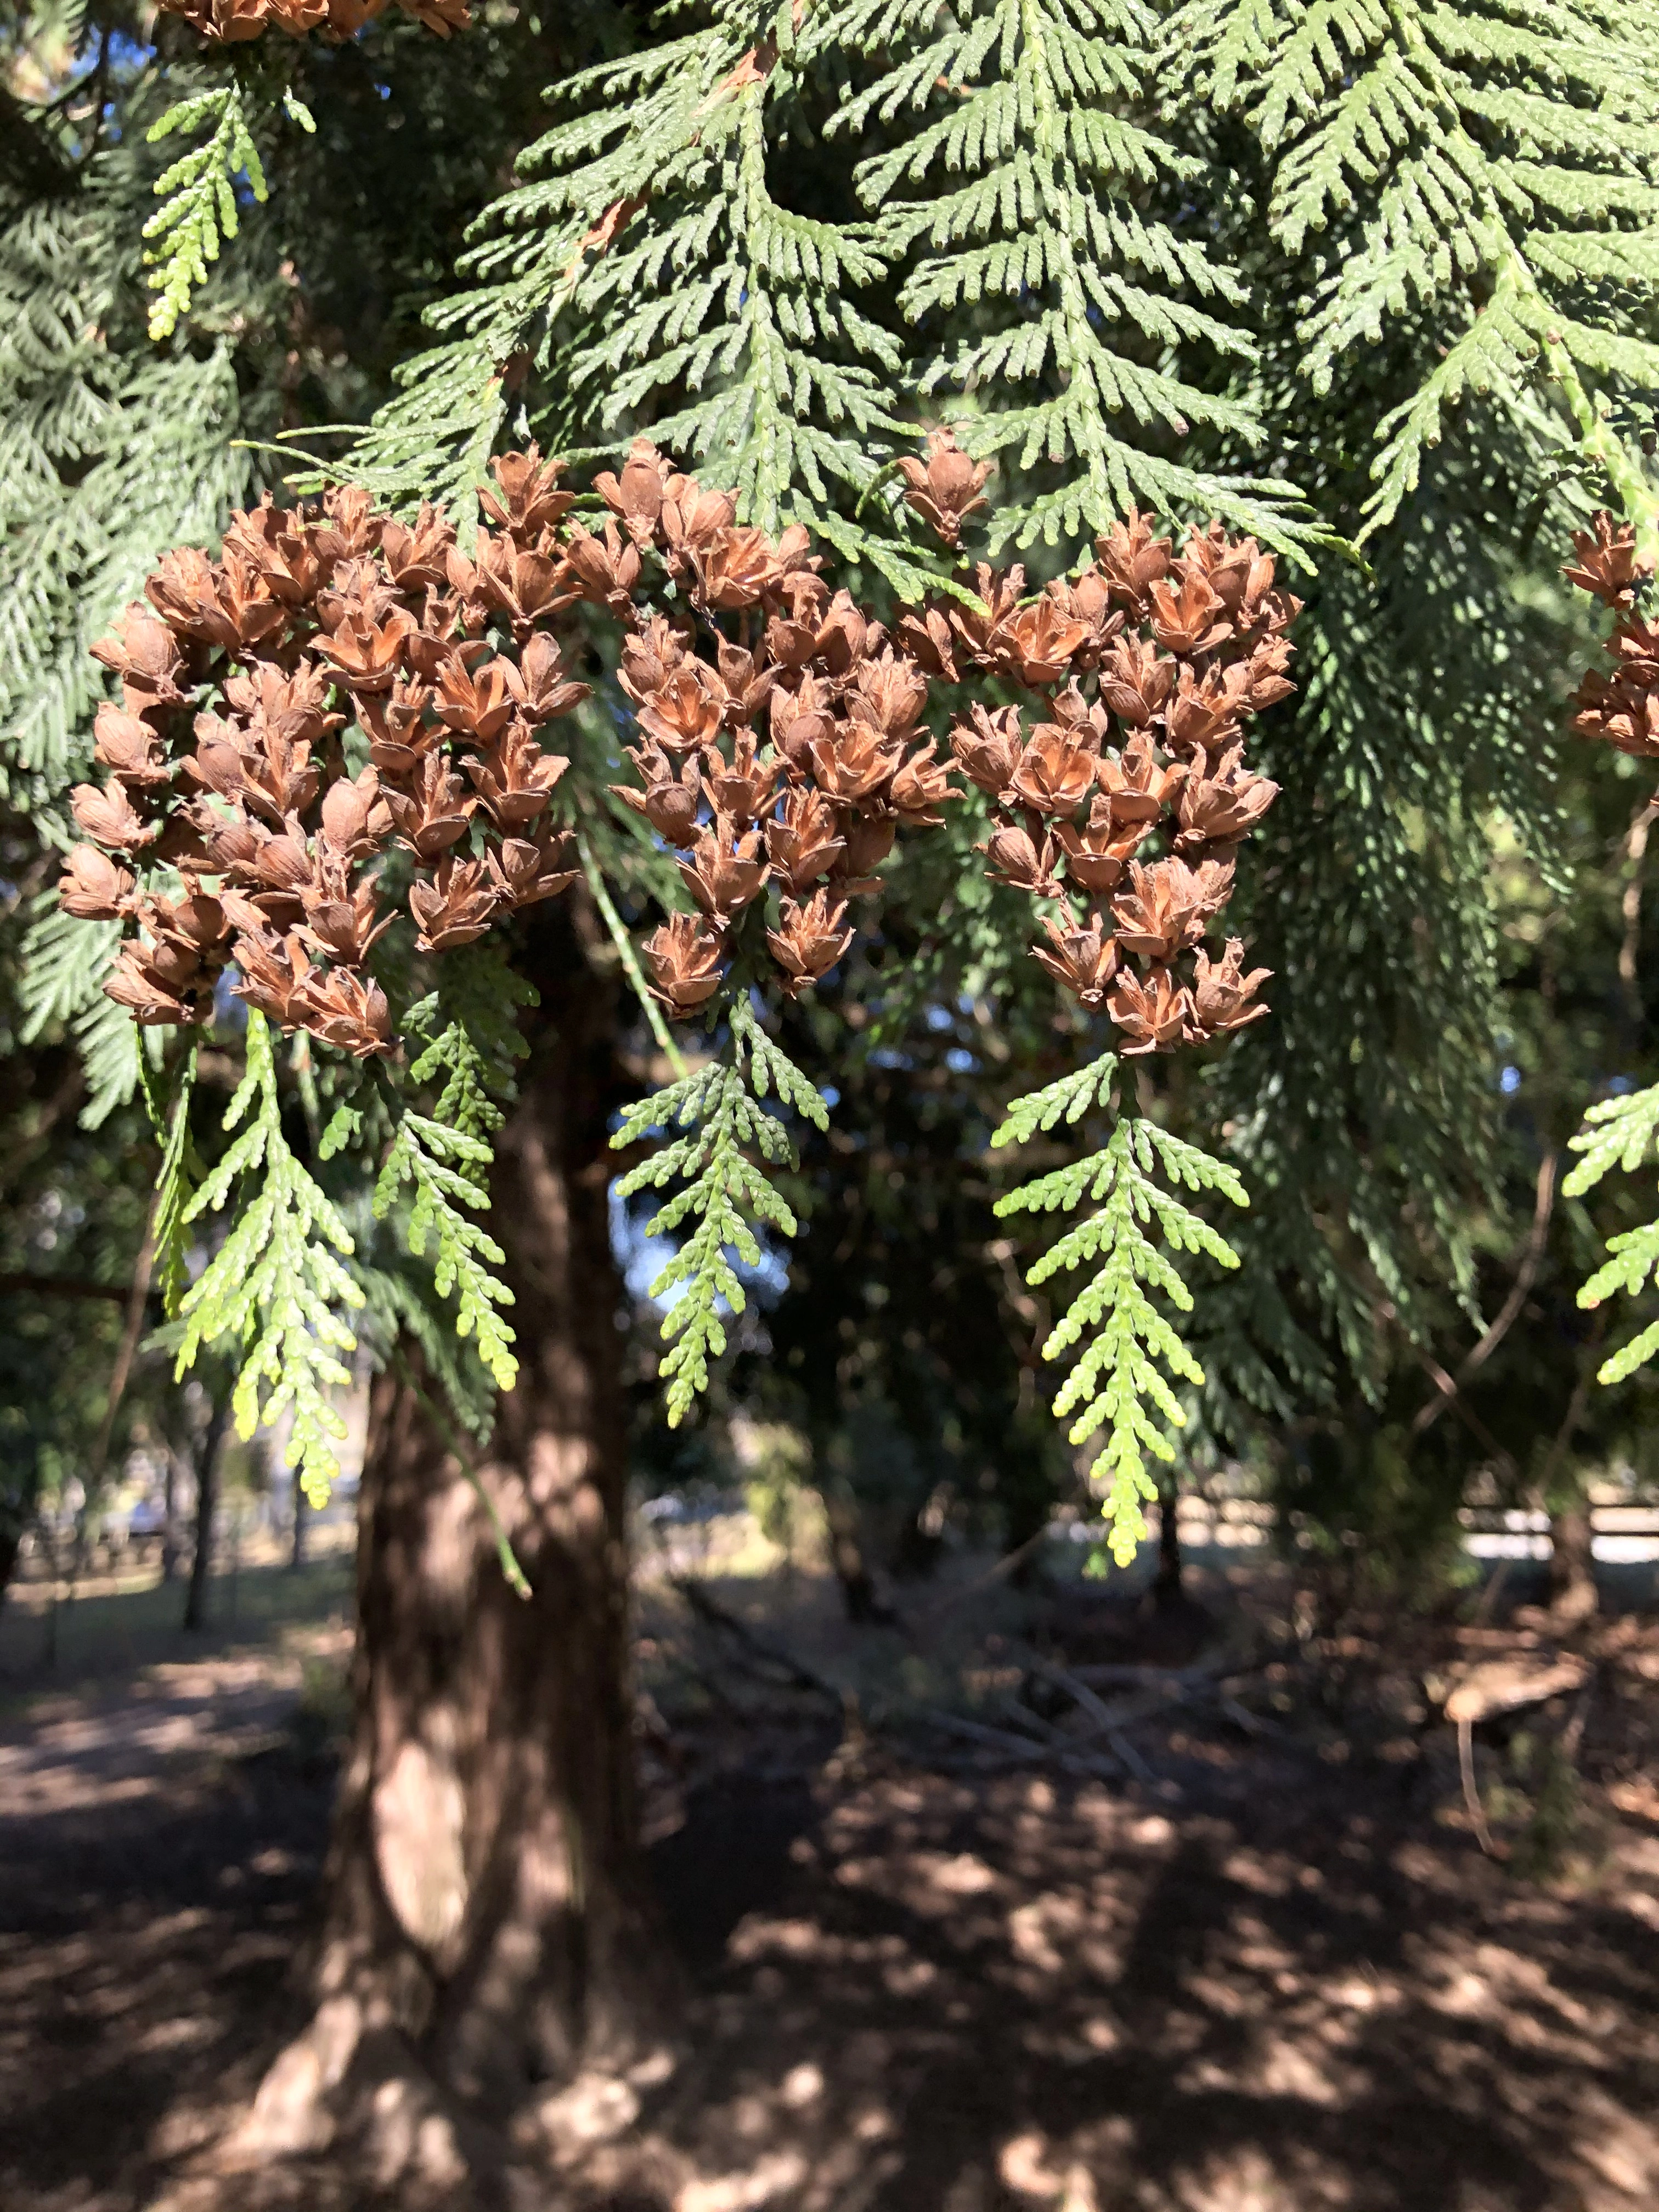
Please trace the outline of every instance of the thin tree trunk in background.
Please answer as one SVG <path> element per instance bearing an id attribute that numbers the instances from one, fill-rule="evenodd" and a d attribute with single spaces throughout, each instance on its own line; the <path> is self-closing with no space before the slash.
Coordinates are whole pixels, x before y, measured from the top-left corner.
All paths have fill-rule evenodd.
<path id="1" fill-rule="evenodd" d="M 1581 1466 L 1567 1464 L 1572 1439 L 1582 1417 L 1599 1359 L 1607 1317 L 1605 1307 L 1597 1313 L 1589 1338 L 1580 1351 L 1577 1381 L 1561 1425 L 1553 1440 L 1537 1484 L 1551 1520 L 1552 1549 L 1549 1579 L 1551 1613 L 1561 1625 L 1570 1626 L 1593 1616 L 1599 1610 L 1599 1592 L 1594 1574 L 1592 1522 Z"/>
<path id="2" fill-rule="evenodd" d="M 1171 1479 L 1160 1486 L 1160 1521 L 1158 1564 L 1152 1586 L 1153 1602 L 1162 1610 L 1179 1605 L 1182 1596 L 1182 1560 L 1178 1521 L 1178 1487 Z"/>
<path id="3" fill-rule="evenodd" d="M 154 1264 L 156 1213 L 160 1191 L 151 1200 L 127 1302 L 127 1310 L 109 1384 L 105 1413 L 90 1455 L 85 1485 L 88 1512 L 100 1486 L 114 1434 L 115 1422 L 143 1335 Z"/>
<path id="4" fill-rule="evenodd" d="M 3 1607 L 7 1590 L 15 1571 L 21 1547 L 22 1532 L 20 1528 L 0 1528 L 0 1607 Z"/>
<path id="5" fill-rule="evenodd" d="M 627 1600 L 625 1410 L 621 1383 L 620 1289 L 610 1248 L 605 1115 L 612 1099 L 611 995 L 573 945 L 544 990 L 560 1026 L 538 1042 L 520 1103 L 498 1141 L 489 1226 L 506 1249 L 520 1371 L 477 1472 L 532 1589 L 527 1601 L 508 1587 L 490 1524 L 412 1350 L 375 1382 L 360 1497 L 354 1731 L 342 1777 L 325 1893 L 313 2023 L 269 2072 L 241 2138 L 248 2154 L 266 2160 L 327 2143 L 374 2164 L 390 2203 L 495 2205 L 506 2197 L 465 2194 L 467 2166 L 458 2147 L 481 2120 L 497 2124 L 580 2067 L 626 2063 L 659 2041 L 667 1974 L 647 1902 L 637 1839 Z"/>
<path id="6" fill-rule="evenodd" d="M 219 1493 L 218 1462 L 222 1438 L 230 1413 L 230 1392 L 228 1385 L 219 1402 L 213 1407 L 198 1460 L 194 1548 L 182 1625 L 185 1631 L 200 1632 L 207 1626 L 208 1587 L 211 1572 L 215 1522 Z"/>
<path id="7" fill-rule="evenodd" d="M 291 1548 L 289 1565 L 291 1571 L 301 1571 L 306 1563 L 306 1540 L 310 1510 L 304 1489 L 296 1472 L 293 1486 L 293 1516 Z"/>
<path id="8" fill-rule="evenodd" d="M 168 1583 L 176 1578 L 178 1565 L 178 1548 L 175 1528 L 178 1464 L 176 1453 L 169 1447 L 167 1452 L 163 1499 L 163 1526 L 161 1554 L 161 1572 L 162 1583 Z"/>
<path id="9" fill-rule="evenodd" d="M 832 1475 L 820 1487 L 829 1534 L 831 1563 L 841 1588 L 845 1613 L 849 1621 L 861 1623 L 887 1618 L 887 1609 L 883 1606 L 866 1554 L 860 1510 L 848 1484 Z"/>
<path id="10" fill-rule="evenodd" d="M 1593 1527 L 1589 1504 L 1580 1489 L 1550 1512 L 1552 1549 L 1549 1570 L 1549 1605 L 1552 1616 L 1566 1626 L 1594 1616 L 1599 1607 L 1599 1594 L 1594 1571 Z"/>

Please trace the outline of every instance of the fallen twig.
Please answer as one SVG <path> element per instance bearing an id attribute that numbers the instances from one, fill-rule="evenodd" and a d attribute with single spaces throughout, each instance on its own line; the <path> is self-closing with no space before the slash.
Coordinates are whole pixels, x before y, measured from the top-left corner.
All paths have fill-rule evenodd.
<path id="1" fill-rule="evenodd" d="M 1046 1523 L 1012 1551 L 1001 1556 L 993 1566 L 966 1584 L 949 1591 L 910 1617 L 914 1626 L 923 1626 L 957 1604 L 979 1593 L 1011 1573 L 1050 1534 L 1050 1524 Z"/>
<path id="2" fill-rule="evenodd" d="M 1595 1672 L 1589 1662 L 1573 1654 L 1565 1654 L 1528 1667 L 1511 1659 L 1486 1661 L 1471 1668 L 1447 1695 L 1442 1708 L 1443 1717 L 1456 1726 L 1463 1797 L 1480 1848 L 1489 1857 L 1506 1857 L 1507 1850 L 1494 1840 L 1486 1818 L 1474 1771 L 1472 1729 L 1475 1723 L 1497 1716 L 1518 1712 L 1576 1689 L 1585 1692 L 1578 1711 L 1584 1711 Z M 1577 1715 L 1577 1734 L 1573 1735 L 1573 1753 L 1583 1723 Z"/>
<path id="3" fill-rule="evenodd" d="M 912 1705 L 906 1709 L 906 1717 L 1000 1754 L 1012 1763 L 1053 1762 L 1070 1771 L 1110 1777 L 1125 1769 L 1144 1779 L 1152 1779 L 1151 1771 L 1127 1743 L 1113 1746 L 1117 1759 L 1109 1760 L 1083 1742 L 1050 1729 L 1043 1739 L 1023 1735 L 933 1705 Z M 1033 1724 L 1041 1726 L 1034 1715 Z"/>
<path id="4" fill-rule="evenodd" d="M 1060 1732 L 1048 1722 L 1024 1705 L 1015 1693 L 1009 1692 L 1002 1694 L 997 1701 L 999 1708 L 1015 1727 L 1046 1742 L 1058 1740 Z"/>
<path id="5" fill-rule="evenodd" d="M 1042 1680 L 1065 1691 L 1083 1712 L 1088 1713 L 1101 1730 L 1110 1729 L 1115 1723 L 1113 1711 L 1075 1672 L 1033 1653 L 1021 1653 L 1030 1671 Z"/>
<path id="6" fill-rule="evenodd" d="M 1541 1261 L 1553 1207 L 1559 1155 L 1553 1150 L 1545 1154 L 1537 1173 L 1534 1218 L 1510 1291 L 1496 1318 L 1462 1363 L 1455 1376 L 1443 1374 L 1436 1378 L 1437 1395 L 1421 1408 L 1413 1420 L 1412 1435 L 1419 1435 L 1433 1424 L 1449 1401 L 1498 1346 L 1524 1306 Z"/>
<path id="7" fill-rule="evenodd" d="M 968 1741 L 1003 1751 L 1006 1754 L 1023 1759 L 1039 1759 L 1050 1755 L 1055 1746 L 968 1718 L 940 1707 L 916 1705 L 908 1708 L 909 1717 Z"/>
<path id="8" fill-rule="evenodd" d="M 1279 1724 L 1255 1713 L 1237 1698 L 1224 1693 L 1218 1693 L 1218 1703 L 1222 1712 L 1249 1736 L 1284 1740 L 1291 1733 Z"/>
<path id="9" fill-rule="evenodd" d="M 811 1690 L 829 1698 L 839 1709 L 844 1709 L 847 1702 L 843 1689 L 804 1662 L 781 1644 L 755 1628 L 719 1602 L 701 1582 L 690 1577 L 671 1577 L 671 1584 L 698 1616 L 730 1634 L 758 1657 L 781 1669 L 797 1686 Z"/>
<path id="10" fill-rule="evenodd" d="M 1193 1686 L 1222 1675 L 1237 1676 L 1256 1671 L 1268 1662 L 1241 1661 L 1237 1651 L 1223 1651 L 1180 1668 L 1142 1663 L 1077 1663 L 1063 1670 L 1072 1680 L 1098 1688 L 1149 1687 L 1163 1685 Z"/>
<path id="11" fill-rule="evenodd" d="M 1116 1729 L 1108 1733 L 1107 1741 L 1113 1753 L 1134 1778 L 1145 1784 L 1152 1784 L 1157 1778 L 1155 1771 L 1148 1761 L 1137 1752 L 1126 1735 Z"/>
<path id="12" fill-rule="evenodd" d="M 1474 1765 L 1471 1720 L 1467 1716 L 1457 1722 L 1459 1756 L 1464 1799 L 1479 1844 L 1486 1856 L 1496 1858 L 1508 1856 L 1497 1844 L 1489 1829 L 1479 1791 Z"/>
<path id="13" fill-rule="evenodd" d="M 1568 1652 L 1528 1667 L 1513 1657 L 1480 1662 L 1451 1687 L 1443 1704 L 1443 1718 L 1456 1724 L 1480 1723 L 1500 1714 L 1513 1713 L 1583 1686 L 1592 1672 L 1590 1661 Z"/>

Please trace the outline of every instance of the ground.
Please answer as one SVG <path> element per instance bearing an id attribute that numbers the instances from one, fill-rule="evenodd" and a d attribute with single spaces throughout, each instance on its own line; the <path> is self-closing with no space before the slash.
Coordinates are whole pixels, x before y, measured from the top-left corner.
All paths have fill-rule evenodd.
<path id="1" fill-rule="evenodd" d="M 1208 1706 L 1134 1740 L 1134 1774 L 929 1730 L 947 1650 L 838 1642 L 827 1592 L 778 1582 L 711 1586 L 726 1609 L 856 1689 L 841 1712 L 657 1589 L 643 1608 L 653 1866 L 690 1995 L 672 2047 L 629 2080 L 595 2076 L 552 2092 L 522 2144 L 550 2174 L 542 2203 L 695 2212 L 1632 2212 L 1659 2199 L 1659 1809 L 1644 1674 L 1604 1670 L 1582 1741 L 1583 1803 L 1567 1845 L 1529 1872 L 1481 1855 L 1463 1813 L 1449 1730 L 1334 1723 L 1303 1709 L 1295 1670 L 1256 1675 L 1239 1726 Z M 0 2202 L 9 2212 L 127 2212 L 240 2206 L 236 2185 L 212 2185 L 214 2148 L 300 2014 L 295 1977 L 326 1834 L 340 1575 L 323 1567 L 304 1610 L 248 1591 L 242 1632 L 131 1669 L 108 1664 L 13 1703 L 0 1721 Z M 1486 1735 L 1478 1769 L 1501 1840 L 1525 1841 L 1524 1744 Z M 973 1628 L 989 1713 L 1001 1662 L 1044 1629 L 1028 1601 L 1000 1594 L 999 1626 Z M 304 2185 L 306 2212 L 369 2204 L 322 2172 Z"/>

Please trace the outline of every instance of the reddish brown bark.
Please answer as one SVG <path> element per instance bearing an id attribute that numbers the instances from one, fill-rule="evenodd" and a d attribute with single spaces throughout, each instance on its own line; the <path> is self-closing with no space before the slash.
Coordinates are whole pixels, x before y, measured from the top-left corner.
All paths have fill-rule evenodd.
<path id="1" fill-rule="evenodd" d="M 393 1370 L 379 1379 L 360 1502 L 356 1712 L 329 1861 L 313 2026 L 268 2075 L 242 2147 L 261 2155 L 356 2143 L 412 2206 L 428 2187 L 452 2206 L 465 2175 L 478 2179 L 477 2144 L 578 2066 L 620 2064 L 661 2037 L 664 1980 L 637 1854 L 628 1641 L 619 1294 L 609 1247 L 604 1122 L 610 1074 L 610 1005 L 573 946 L 577 977 L 560 983 L 556 1025 L 539 1041 L 518 1108 L 499 1141 L 491 1226 L 507 1249 L 521 1372 L 478 1468 L 534 1592 L 526 1601 L 507 1587 L 477 1492 L 416 1389 Z"/>

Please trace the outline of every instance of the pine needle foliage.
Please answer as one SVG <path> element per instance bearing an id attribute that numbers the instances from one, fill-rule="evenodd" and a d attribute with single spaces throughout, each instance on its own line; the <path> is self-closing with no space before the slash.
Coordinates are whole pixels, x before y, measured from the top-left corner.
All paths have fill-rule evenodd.
<path id="1" fill-rule="evenodd" d="M 185 1225 L 224 1210 L 245 1178 L 250 1194 L 226 1237 L 180 1303 L 176 1373 L 181 1379 L 204 1347 L 222 1347 L 238 1364 L 232 1404 L 238 1433 L 246 1439 L 291 1409 L 292 1424 L 285 1455 L 314 1503 L 323 1503 L 340 1468 L 336 1448 L 347 1434 L 345 1419 L 326 1393 L 349 1386 L 351 1376 L 340 1355 L 355 1350 L 356 1338 L 340 1310 L 362 1308 L 365 1297 L 347 1265 L 355 1243 L 338 1212 L 289 1146 L 283 1129 L 272 1037 L 264 1016 L 250 1011 L 246 1031 L 246 1071 L 224 1115 L 224 1128 L 234 1139 L 182 1209 Z"/>
<path id="2" fill-rule="evenodd" d="M 1169 19 L 1167 41 L 1199 102 L 1244 115 L 1270 165 L 1267 225 L 1282 251 L 1306 271 L 1305 373 L 1316 396 L 1328 391 L 1344 363 L 1403 328 L 1420 333 L 1422 372 L 1413 392 L 1378 421 L 1365 534 L 1386 524 L 1419 482 L 1425 451 L 1438 442 L 1451 411 L 1469 393 L 1514 409 L 1541 372 L 1565 365 L 1650 408 L 1659 393 L 1659 349 L 1643 330 L 1639 302 L 1659 283 L 1659 9 L 1591 0 L 1480 0 L 1456 8 L 1427 0 L 1191 0 Z"/>
<path id="3" fill-rule="evenodd" d="M 252 493 L 250 456 L 232 449 L 242 416 L 229 345 L 209 341 L 200 351 L 130 357 L 108 342 L 133 246 L 118 237 L 127 200 L 119 170 L 82 180 L 61 198 L 8 208 L 0 191 L 0 760 L 11 796 L 37 809 L 59 797 L 87 765 L 91 713 L 104 683 L 88 653 L 166 550 L 177 543 L 213 542 L 230 507 Z M 105 190 L 119 194 L 114 210 L 103 203 Z M 131 202 L 135 242 L 139 205 Z"/>
<path id="4" fill-rule="evenodd" d="M 577 335 L 560 357 L 561 385 L 577 420 L 608 428 L 650 408 L 659 442 L 695 453 L 728 481 L 750 520 L 773 534 L 801 514 L 835 511 L 830 485 L 860 501 L 873 488 L 878 468 L 871 436 L 893 428 L 884 383 L 901 359 L 894 339 L 860 310 L 856 297 L 884 272 L 864 225 L 838 225 L 793 212 L 775 196 L 770 171 L 799 125 L 800 60 L 789 15 L 738 5 L 718 7 L 709 28 L 632 62 L 602 81 L 576 79 L 562 96 L 579 105 L 585 92 L 602 92 L 605 104 L 558 127 L 524 157 L 526 184 L 500 211 L 508 230 L 526 216 L 585 212 L 590 228 L 611 219 L 621 227 L 608 251 L 579 264 L 565 319 Z M 915 592 L 914 568 L 900 561 L 896 587 Z M 629 222 L 629 201 L 647 200 L 650 220 Z M 844 551 L 863 544 L 864 532 L 853 532 Z"/>
<path id="5" fill-rule="evenodd" d="M 690 1221 L 695 1227 L 649 1286 L 653 1299 L 669 1299 L 660 1328 L 668 1349 L 660 1364 L 667 1422 L 676 1427 L 708 1383 L 708 1362 L 725 1352 L 726 1339 L 722 1314 L 742 1312 L 747 1300 L 732 1258 L 752 1268 L 763 1261 L 757 1225 L 794 1236 L 795 1215 L 765 1170 L 795 1163 L 795 1149 L 785 1121 L 766 1106 L 769 1097 L 824 1131 L 829 1108 L 819 1092 L 760 1027 L 746 1001 L 739 999 L 732 1009 L 730 1056 L 696 1070 L 631 1108 L 611 1140 L 617 1149 L 636 1143 L 658 1131 L 685 1130 L 619 1179 L 617 1194 L 624 1200 L 643 1189 L 679 1185 L 645 1226 L 647 1237 L 669 1236 Z"/>
<path id="6" fill-rule="evenodd" d="M 1659 1085 L 1633 1094 L 1600 1101 L 1586 1109 L 1583 1127 L 1571 1140 L 1571 1148 L 1583 1156 L 1562 1183 L 1565 1196 L 1583 1196 L 1617 1167 L 1630 1174 L 1653 1164 L 1659 1139 Z M 1607 1260 L 1578 1291 L 1579 1305 L 1593 1310 L 1617 1292 L 1635 1297 L 1659 1270 L 1659 1219 L 1608 1238 Z M 1606 1385 L 1623 1382 L 1659 1352 L 1659 1321 L 1654 1321 L 1609 1356 L 1598 1370 L 1598 1380 Z"/>
<path id="7" fill-rule="evenodd" d="M 1160 1295 L 1184 1316 L 1194 1303 L 1172 1254 L 1202 1253 L 1230 1270 L 1239 1264 L 1232 1246 L 1160 1181 L 1194 1193 L 1218 1193 L 1242 1208 L 1249 1201 L 1237 1171 L 1148 1119 L 1120 1114 L 1103 1149 L 1039 1176 L 997 1200 L 997 1216 L 1076 1211 L 1085 1202 L 1099 1209 L 1058 1239 L 1026 1272 L 1033 1288 L 1060 1273 L 1095 1267 L 1051 1330 L 1042 1349 L 1044 1358 L 1058 1362 L 1076 1355 L 1053 1403 L 1056 1418 L 1073 1418 L 1070 1440 L 1078 1445 L 1104 1431 L 1105 1442 L 1089 1474 L 1099 1491 L 1114 1558 L 1127 1565 L 1148 1533 L 1142 1506 L 1159 1494 L 1146 1455 L 1172 1462 L 1176 1448 L 1169 1431 L 1185 1426 L 1187 1415 L 1172 1384 L 1204 1385 L 1204 1370 L 1153 1297 Z M 1014 1103 L 992 1139 L 994 1146 L 1027 1143 L 1061 1122 L 1074 1126 L 1097 1104 L 1109 1110 L 1116 1060 L 1111 1054 Z"/>
<path id="8" fill-rule="evenodd" d="M 1275 1362 L 1304 1403 L 1322 1397 L 1340 1370 L 1377 1389 L 1390 1356 L 1376 1310 L 1385 1302 L 1417 1340 L 1474 1294 L 1474 1222 L 1498 1177 L 1498 1097 L 1492 1076 L 1504 1012 L 1490 881 L 1494 817 L 1520 825 L 1532 850 L 1548 856 L 1556 843 L 1547 800 L 1556 628 L 1514 593 L 1491 477 L 1528 465 L 1482 453 L 1445 469 L 1382 541 L 1375 579 L 1334 566 L 1320 576 L 1297 631 L 1305 691 L 1262 727 L 1261 758 L 1285 787 L 1241 896 L 1255 953 L 1274 970 L 1276 1014 L 1248 1054 L 1228 1055 L 1206 1072 L 1206 1125 L 1229 1122 L 1258 1201 L 1243 1240 L 1253 1294 L 1232 1302 L 1236 1351 L 1212 1363 L 1224 1374 L 1251 1365 L 1246 1338 L 1278 1337 Z"/>
<path id="9" fill-rule="evenodd" d="M 92 713 L 106 686 L 89 651 L 172 544 L 214 542 L 230 506 L 252 495 L 252 460 L 232 445 L 246 420 L 231 342 L 222 332 L 148 347 L 139 314 L 144 223 L 153 204 L 143 135 L 158 103 L 147 64 L 115 82 L 123 129 L 81 144 L 59 108 L 8 114 L 0 153 L 0 785 L 12 806 L 32 816 L 47 842 L 67 842 L 67 792 L 90 766 Z M 100 989 L 115 945 L 105 927 L 73 923 L 48 903 L 31 920 L 21 980 L 26 1042 L 61 1023 L 80 1044 L 90 1085 L 82 1126 L 95 1127 L 134 1092 L 139 1073 L 137 1030 Z"/>
<path id="10" fill-rule="evenodd" d="M 1479 1330 L 1477 1261 L 1494 1211 L 1504 1207 L 1504 1103 L 1494 1079 L 1501 1033 L 1511 1024 L 1492 890 L 1494 855 L 1513 836 L 1557 890 L 1564 890 L 1564 818 L 1559 799 L 1562 676 L 1583 647 L 1553 572 L 1556 544 L 1583 495 L 1562 468 L 1563 418 L 1536 390 L 1510 407 L 1461 406 L 1392 520 L 1369 537 L 1366 569 L 1334 556 L 1322 560 L 1296 627 L 1299 692 L 1262 719 L 1260 765 L 1282 786 L 1254 865 L 1240 877 L 1241 929 L 1273 977 L 1274 1012 L 1247 1054 L 1224 1055 L 1186 1097 L 1183 1134 L 1225 1127 L 1254 1197 L 1238 1242 L 1244 1269 L 1203 1300 L 1204 1419 L 1228 1449 L 1239 1449 L 1258 1419 L 1288 1419 L 1291 1406 L 1378 1403 L 1415 1347 Z M 1376 423 L 1414 392 L 1437 360 L 1437 327 L 1419 316 L 1385 325 L 1382 343 L 1356 349 L 1322 394 L 1311 389 L 1304 331 L 1319 234 L 1293 263 L 1266 228 L 1273 165 L 1236 118 L 1206 114 L 1189 125 L 1237 181 L 1216 248 L 1251 276 L 1261 347 L 1259 408 L 1290 441 L 1289 469 L 1345 539 L 1365 529 Z M 1529 1176 L 1516 1202 L 1531 1207 Z"/>
<path id="11" fill-rule="evenodd" d="M 121 934 L 118 923 L 82 923 L 64 914 L 53 895 L 42 898 L 30 927 L 21 976 L 24 1042 L 34 1042 L 49 1024 L 70 1021 L 82 1004 L 80 977 L 84 968 L 96 968 L 100 976 L 113 958 Z M 90 949 L 82 939 L 95 935 L 96 942 Z"/>

